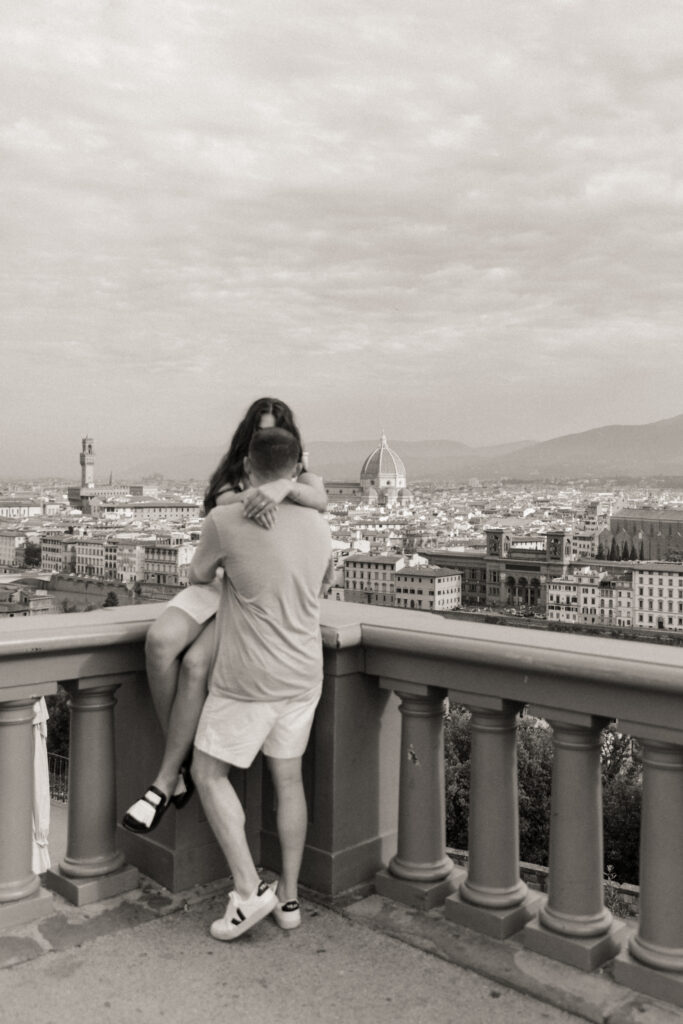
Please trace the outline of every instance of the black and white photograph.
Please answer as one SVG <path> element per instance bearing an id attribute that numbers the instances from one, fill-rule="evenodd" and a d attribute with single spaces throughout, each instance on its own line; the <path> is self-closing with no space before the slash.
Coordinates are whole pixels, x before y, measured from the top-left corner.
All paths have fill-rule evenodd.
<path id="1" fill-rule="evenodd" d="M 683 1010 L 683 6 L 676 0 L 365 0 L 4 0 L 0 21 L 0 1019 L 8 1024 L 201 1024 L 212 1019 L 254 1024 L 681 1024 Z"/>

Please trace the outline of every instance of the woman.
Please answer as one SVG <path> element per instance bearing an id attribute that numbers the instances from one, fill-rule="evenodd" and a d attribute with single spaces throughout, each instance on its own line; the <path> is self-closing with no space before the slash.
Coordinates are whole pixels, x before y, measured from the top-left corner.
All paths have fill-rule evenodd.
<path id="1" fill-rule="evenodd" d="M 189 759 L 196 728 L 206 695 L 208 676 L 214 648 L 215 614 L 218 607 L 221 583 L 218 579 L 208 586 L 190 585 L 174 598 L 148 631 L 145 650 L 148 681 L 156 713 L 166 737 L 164 753 L 156 778 L 145 794 L 128 809 L 122 824 L 131 831 L 146 833 L 156 827 L 171 801 L 179 808 L 185 805 L 194 787 L 189 774 Z M 262 398 L 252 404 L 235 432 L 230 447 L 211 477 L 204 501 L 205 514 L 217 505 L 243 502 L 245 515 L 266 530 L 274 525 L 278 503 L 286 499 L 325 512 L 327 496 L 321 479 L 304 469 L 296 479 L 274 481 L 256 488 L 250 488 L 244 478 L 244 461 L 252 436 L 257 430 L 277 426 L 290 431 L 299 443 L 302 465 L 305 458 L 298 429 L 291 411 L 285 403 L 273 398 Z"/>

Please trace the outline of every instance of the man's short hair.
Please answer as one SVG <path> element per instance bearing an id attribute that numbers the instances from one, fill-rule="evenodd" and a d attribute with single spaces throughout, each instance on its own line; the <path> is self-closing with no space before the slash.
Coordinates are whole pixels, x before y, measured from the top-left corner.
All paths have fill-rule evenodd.
<path id="1" fill-rule="evenodd" d="M 249 459 L 254 470 L 259 474 L 265 476 L 290 476 L 299 460 L 300 449 L 298 441 L 290 432 L 278 427 L 273 427 L 256 431 L 251 440 L 248 453 Z"/>

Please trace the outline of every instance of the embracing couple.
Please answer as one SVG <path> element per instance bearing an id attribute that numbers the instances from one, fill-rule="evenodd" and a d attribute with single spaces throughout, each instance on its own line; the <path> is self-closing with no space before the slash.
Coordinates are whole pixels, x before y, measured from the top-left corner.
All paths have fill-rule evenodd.
<path id="1" fill-rule="evenodd" d="M 146 833 L 155 828 L 171 803 L 181 809 L 196 785 L 204 810 L 228 863 L 234 884 L 224 916 L 210 925 L 213 938 L 233 940 L 272 912 L 281 928 L 295 928 L 301 921 L 297 887 L 307 828 L 307 811 L 300 767 L 322 688 L 322 651 L 319 626 L 319 600 L 332 558 L 330 532 L 323 514 L 328 500 L 321 479 L 305 471 L 301 440 L 290 409 L 276 399 L 262 399 L 252 404 L 234 435 L 230 448 L 213 474 L 205 498 L 206 519 L 190 568 L 190 586 L 174 598 L 149 630 L 146 647 L 148 678 L 155 708 L 167 740 L 158 774 L 143 796 L 130 807 L 122 822 L 131 832 Z M 267 759 L 275 787 L 282 867 L 279 880 L 272 887 L 261 881 L 247 845 L 244 812 L 229 777 L 230 768 L 248 768 L 261 749 Z"/>

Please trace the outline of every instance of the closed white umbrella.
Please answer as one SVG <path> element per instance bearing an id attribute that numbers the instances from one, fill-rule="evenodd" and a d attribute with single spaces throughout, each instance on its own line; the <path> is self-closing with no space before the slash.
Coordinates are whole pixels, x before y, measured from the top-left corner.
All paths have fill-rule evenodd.
<path id="1" fill-rule="evenodd" d="M 48 844 L 50 821 L 50 792 L 47 747 L 47 721 L 49 717 L 45 700 L 42 696 L 34 705 L 33 731 L 34 751 L 32 871 L 36 874 L 42 874 L 50 868 L 50 858 Z"/>

